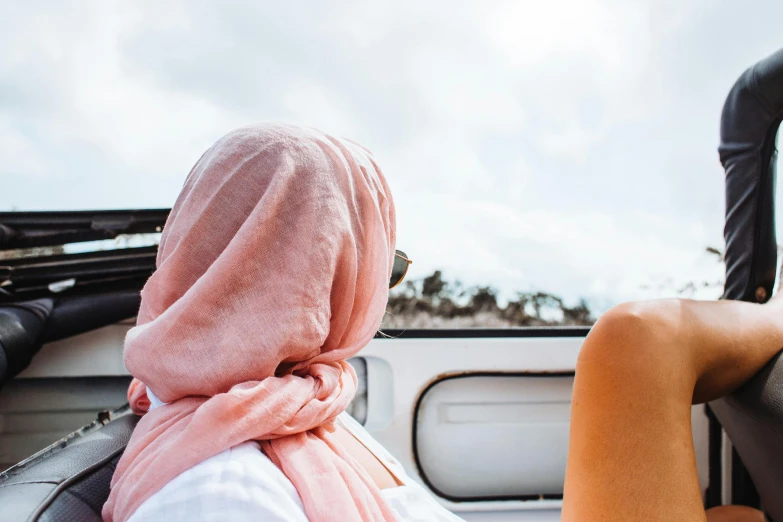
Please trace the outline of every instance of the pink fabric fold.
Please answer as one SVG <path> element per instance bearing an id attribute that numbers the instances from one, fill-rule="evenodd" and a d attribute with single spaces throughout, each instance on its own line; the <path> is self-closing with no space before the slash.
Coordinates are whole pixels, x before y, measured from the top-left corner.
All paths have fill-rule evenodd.
<path id="1" fill-rule="evenodd" d="M 127 335 L 123 360 L 134 378 L 127 395 L 135 412 L 143 415 L 114 474 L 110 496 L 103 509 L 104 521 L 124 522 L 147 499 L 184 470 L 243 441 L 259 440 L 266 455 L 290 478 L 302 498 L 308 518 L 313 521 L 392 521 L 395 517 L 369 475 L 345 453 L 332 436 L 334 418 L 346 409 L 356 390 L 356 375 L 345 359 L 360 351 L 375 334 L 385 310 L 395 239 L 395 213 L 388 185 L 367 149 L 311 129 L 275 124 L 240 129 L 227 135 L 206 152 L 192 170 L 163 230 L 156 270 L 143 289 L 138 323 Z M 148 412 L 147 385 L 166 405 Z"/>

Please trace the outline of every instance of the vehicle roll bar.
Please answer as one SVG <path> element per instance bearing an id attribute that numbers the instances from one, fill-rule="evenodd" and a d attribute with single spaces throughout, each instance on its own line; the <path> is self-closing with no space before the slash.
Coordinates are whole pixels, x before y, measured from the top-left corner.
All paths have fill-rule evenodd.
<path id="1" fill-rule="evenodd" d="M 776 142 L 779 126 L 783 117 L 783 49 L 751 67 L 740 76 L 727 97 L 721 116 L 719 156 L 725 172 L 726 215 L 724 232 L 725 242 L 726 279 L 724 297 L 728 299 L 763 302 L 771 296 L 776 274 L 777 251 L 774 216 L 777 149 Z"/>
<path id="2" fill-rule="evenodd" d="M 726 213 L 724 234 L 725 240 L 726 281 L 723 298 L 763 303 L 771 296 L 776 277 L 777 247 L 775 228 L 776 140 L 783 113 L 783 49 L 749 68 L 740 76 L 727 97 L 721 117 L 719 156 L 725 170 Z M 732 470 L 732 497 L 721 502 L 751 505 L 760 504 L 771 520 L 783 521 L 783 497 L 779 494 L 783 486 L 783 360 L 778 354 L 756 375 L 731 395 L 713 402 L 709 406 L 727 434 L 741 460 L 734 459 Z M 712 469 L 710 490 L 719 491 L 721 484 L 712 484 Z"/>

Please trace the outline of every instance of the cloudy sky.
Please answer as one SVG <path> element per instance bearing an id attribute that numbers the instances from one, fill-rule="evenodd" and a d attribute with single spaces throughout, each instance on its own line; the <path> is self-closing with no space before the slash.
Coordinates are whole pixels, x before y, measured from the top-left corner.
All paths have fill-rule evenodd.
<path id="1" fill-rule="evenodd" d="M 722 268 L 703 251 L 707 245 L 722 246 L 723 178 L 716 151 L 719 113 L 726 94 L 742 70 L 783 45 L 779 36 L 783 5 L 780 1 L 675 0 L 363 1 L 82 1 L 0 1 L 0 210 L 169 207 L 193 163 L 210 144 L 232 128 L 267 120 L 294 121 L 357 140 L 374 152 L 395 193 L 399 219 L 398 245 L 414 259 L 413 275 L 423 275 L 437 268 L 467 284 L 492 284 L 509 296 L 515 290 L 547 289 L 573 300 L 583 295 L 600 307 L 612 302 L 667 293 L 688 280 L 720 279 Z"/>

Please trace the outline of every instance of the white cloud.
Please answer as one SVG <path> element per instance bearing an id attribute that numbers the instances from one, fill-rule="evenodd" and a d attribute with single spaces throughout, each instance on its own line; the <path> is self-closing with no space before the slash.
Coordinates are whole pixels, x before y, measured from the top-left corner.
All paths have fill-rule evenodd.
<path id="1" fill-rule="evenodd" d="M 0 158 L 2 158 L 3 170 L 12 174 L 16 177 L 34 177 L 38 178 L 46 176 L 46 167 L 43 160 L 36 153 L 36 146 L 30 138 L 12 126 L 9 118 L 0 118 Z"/>
<path id="2" fill-rule="evenodd" d="M 0 208 L 150 207 L 171 205 L 189 168 L 212 142 L 231 128 L 268 119 L 291 120 L 355 139 L 374 151 L 389 179 L 398 207 L 400 244 L 415 260 L 414 273 L 422 275 L 438 267 L 472 284 L 491 283 L 507 292 L 533 287 L 607 302 L 655 294 L 662 281 L 677 285 L 721 272 L 703 252 L 705 245 L 720 245 L 722 212 L 721 181 L 714 154 L 720 103 L 741 70 L 777 46 L 775 21 L 783 8 L 772 0 L 753 2 L 740 12 L 729 2 L 584 0 L 455 2 L 399 2 L 283 3 L 187 1 L 106 2 L 11 3 L 0 25 L 0 182 L 14 189 L 0 194 Z M 751 24 L 743 21 L 762 7 L 766 17 Z"/>

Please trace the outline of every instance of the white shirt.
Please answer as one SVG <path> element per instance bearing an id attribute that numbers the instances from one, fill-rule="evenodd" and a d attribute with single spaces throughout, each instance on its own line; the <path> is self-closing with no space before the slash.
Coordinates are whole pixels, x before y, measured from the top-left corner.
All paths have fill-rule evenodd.
<path id="1" fill-rule="evenodd" d="M 200 463 L 179 475 L 144 502 L 130 518 L 128 522 L 213 522 L 242 522 L 259 521 L 282 522 L 308 522 L 302 502 L 294 486 L 260 449 L 259 443 L 249 441 L 233 447 Z M 383 489 L 382 494 L 400 522 L 461 522 L 462 520 L 439 504 L 433 496 L 406 474 L 401 464 L 395 459 L 357 422 L 346 412 L 337 417 L 342 426 L 351 433 L 372 453 L 387 466 L 389 470 L 403 485 L 398 487 Z M 152 409 L 164 404 L 148 390 Z"/>

